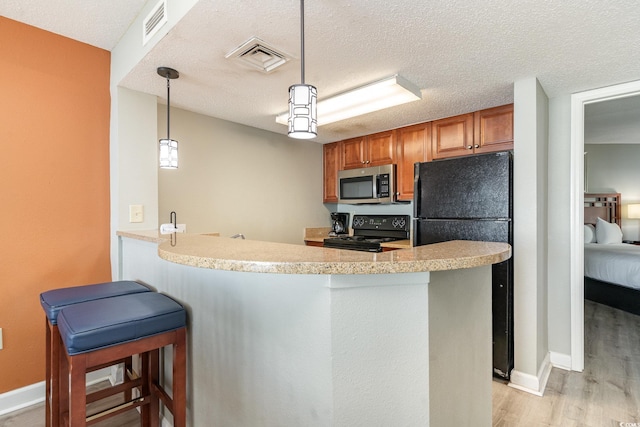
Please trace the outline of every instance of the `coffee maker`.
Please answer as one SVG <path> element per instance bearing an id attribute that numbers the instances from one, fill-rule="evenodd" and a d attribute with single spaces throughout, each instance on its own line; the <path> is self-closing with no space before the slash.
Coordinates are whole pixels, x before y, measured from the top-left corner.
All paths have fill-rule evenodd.
<path id="1" fill-rule="evenodd" d="M 349 213 L 331 212 L 331 230 L 329 234 L 331 236 L 335 236 L 346 235 L 350 232 L 348 231 L 349 223 Z"/>

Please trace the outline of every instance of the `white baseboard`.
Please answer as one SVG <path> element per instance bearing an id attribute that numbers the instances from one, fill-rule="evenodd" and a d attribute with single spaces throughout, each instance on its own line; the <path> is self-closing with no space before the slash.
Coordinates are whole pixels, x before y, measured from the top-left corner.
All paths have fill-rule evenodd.
<path id="1" fill-rule="evenodd" d="M 542 363 L 536 376 L 529 374 L 523 373 L 514 369 L 511 373 L 510 382 L 508 385 L 513 388 L 539 396 L 543 396 L 552 367 L 549 354 L 548 352 Z"/>
<path id="2" fill-rule="evenodd" d="M 4 393 L 0 394 L 0 416 L 34 405 L 44 402 L 46 390 L 44 381 Z M 87 385 L 93 384 L 107 379 L 111 381 L 109 368 L 105 368 L 100 370 L 92 372 L 87 375 Z"/>
<path id="3" fill-rule="evenodd" d="M 45 383 L 43 380 L 42 382 L 30 385 L 25 387 L 0 394 L 0 416 L 34 405 L 44 402 L 45 392 Z"/>
<path id="4" fill-rule="evenodd" d="M 554 352 L 550 352 L 550 359 L 552 366 L 561 369 L 571 371 L 572 361 L 571 355 Z"/>

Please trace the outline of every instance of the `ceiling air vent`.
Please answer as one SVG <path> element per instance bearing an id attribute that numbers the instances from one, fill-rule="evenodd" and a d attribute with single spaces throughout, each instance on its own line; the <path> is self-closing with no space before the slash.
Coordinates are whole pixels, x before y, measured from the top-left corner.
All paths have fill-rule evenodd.
<path id="1" fill-rule="evenodd" d="M 253 37 L 231 52 L 226 55 L 225 58 L 235 60 L 265 73 L 269 73 L 290 60 L 289 56 L 266 43 L 257 37 Z"/>
<path id="2" fill-rule="evenodd" d="M 158 31 L 168 20 L 166 12 L 166 0 L 160 0 L 153 8 L 144 20 L 143 23 L 143 45 L 145 45 Z"/>

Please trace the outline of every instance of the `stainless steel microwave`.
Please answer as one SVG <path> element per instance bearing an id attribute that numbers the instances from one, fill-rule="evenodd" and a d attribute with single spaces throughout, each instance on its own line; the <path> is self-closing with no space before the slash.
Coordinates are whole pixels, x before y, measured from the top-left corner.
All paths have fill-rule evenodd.
<path id="1" fill-rule="evenodd" d="M 372 203 L 389 204 L 396 201 L 396 170 L 394 164 L 357 169 L 343 170 L 338 172 L 338 187 L 339 203 L 348 204 L 374 204 Z"/>

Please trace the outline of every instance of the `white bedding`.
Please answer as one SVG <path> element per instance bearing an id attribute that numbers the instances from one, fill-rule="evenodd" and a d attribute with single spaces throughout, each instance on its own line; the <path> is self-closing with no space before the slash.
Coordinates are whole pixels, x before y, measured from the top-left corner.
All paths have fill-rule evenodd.
<path id="1" fill-rule="evenodd" d="M 640 246 L 622 243 L 618 244 L 607 244 L 585 243 L 584 254 L 584 275 L 587 277 L 636 289 L 640 289 Z"/>

